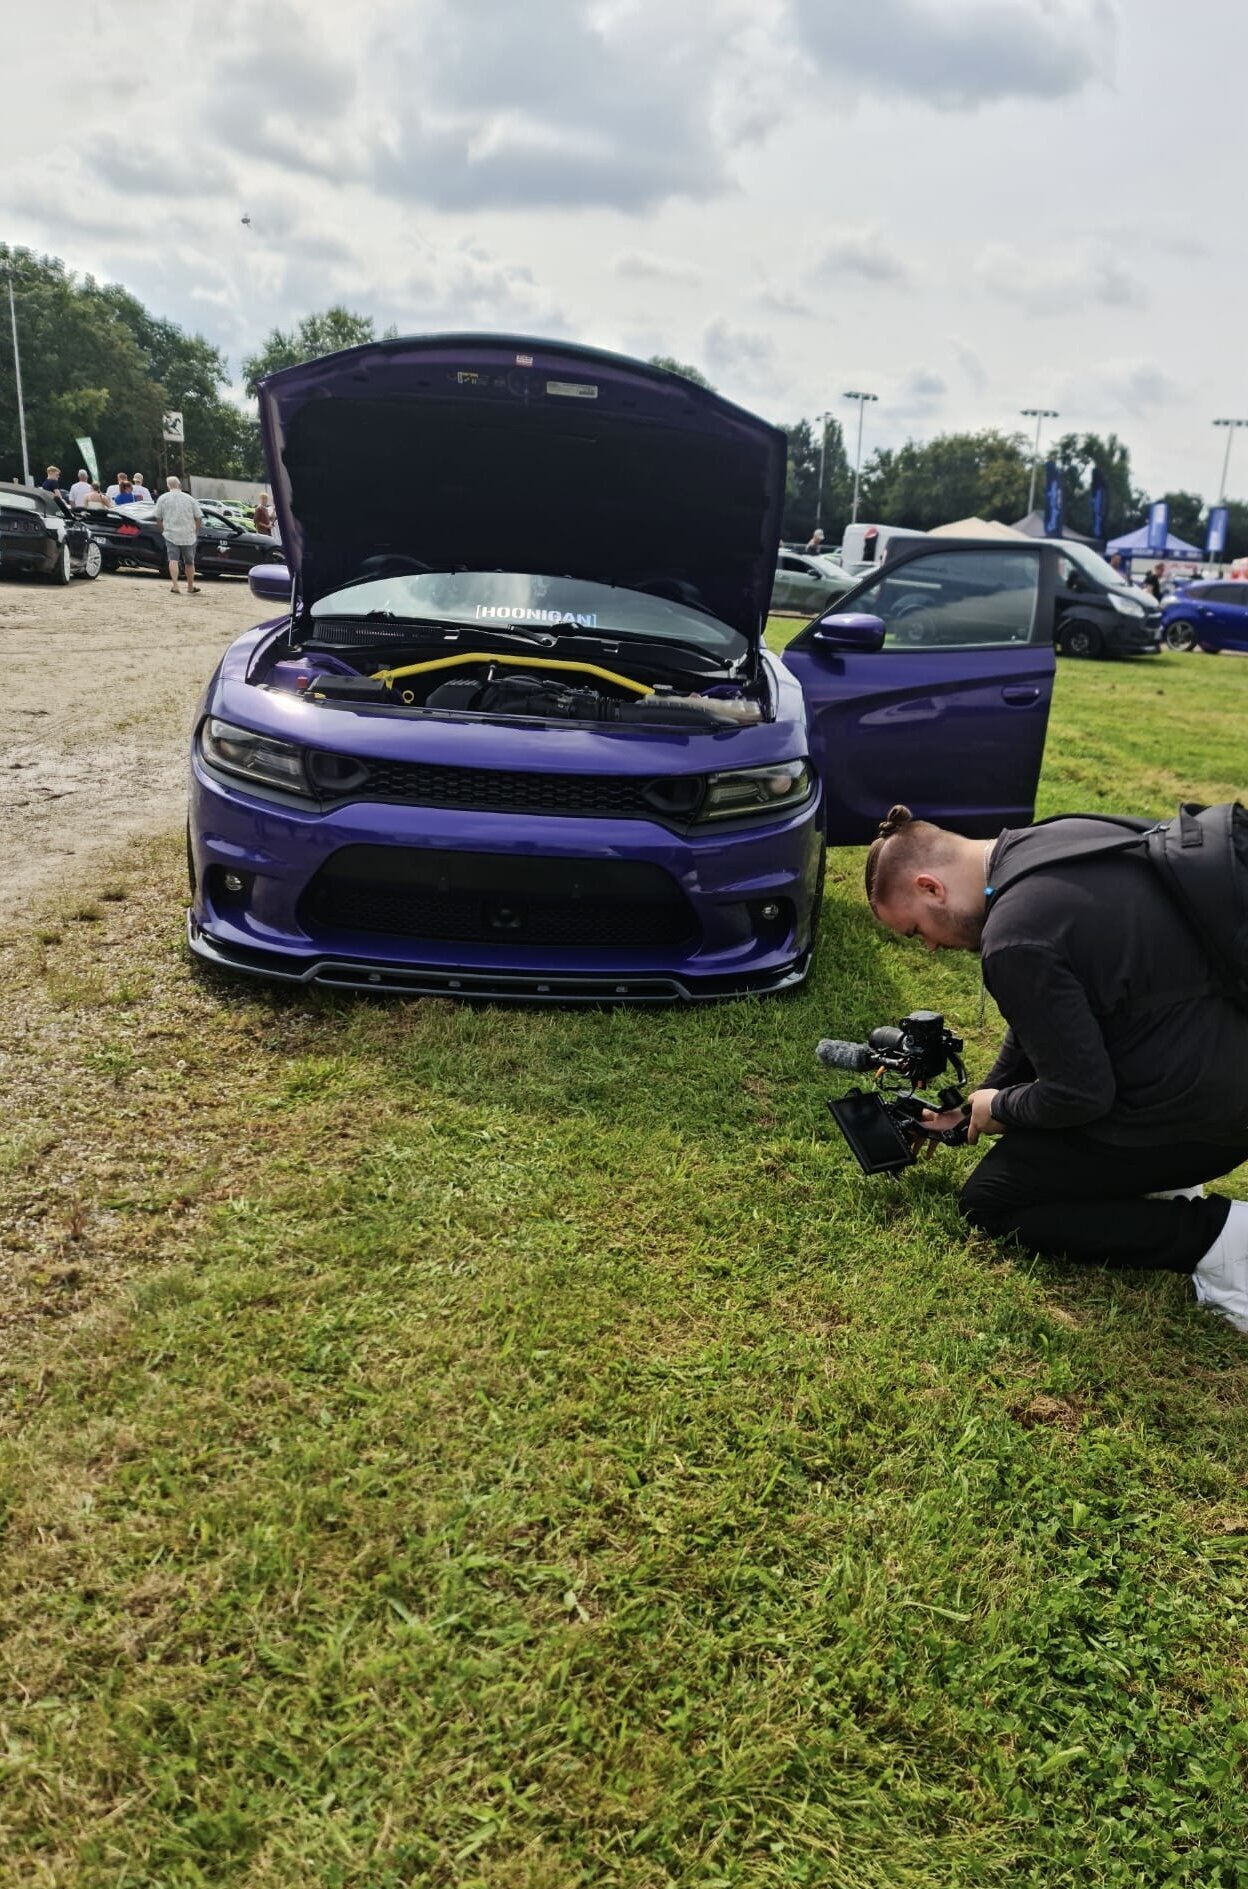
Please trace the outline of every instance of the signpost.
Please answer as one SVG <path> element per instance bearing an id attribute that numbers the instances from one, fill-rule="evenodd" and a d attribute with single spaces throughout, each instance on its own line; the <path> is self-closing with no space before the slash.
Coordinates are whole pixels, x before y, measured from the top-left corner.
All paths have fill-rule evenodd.
<path id="1" fill-rule="evenodd" d="M 162 440 L 167 444 L 176 444 L 179 448 L 182 480 L 186 479 L 185 456 L 185 437 L 182 411 L 171 411 L 163 412 L 162 421 Z"/>

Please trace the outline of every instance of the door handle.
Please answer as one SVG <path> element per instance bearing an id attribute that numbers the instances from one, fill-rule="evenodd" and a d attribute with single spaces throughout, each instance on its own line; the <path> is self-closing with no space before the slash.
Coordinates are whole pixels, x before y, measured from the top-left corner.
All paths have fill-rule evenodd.
<path id="1" fill-rule="evenodd" d="M 1013 706 L 1030 706 L 1041 699 L 1041 690 L 1037 685 L 1014 685 L 1005 687 L 1001 690 L 1003 702 Z"/>

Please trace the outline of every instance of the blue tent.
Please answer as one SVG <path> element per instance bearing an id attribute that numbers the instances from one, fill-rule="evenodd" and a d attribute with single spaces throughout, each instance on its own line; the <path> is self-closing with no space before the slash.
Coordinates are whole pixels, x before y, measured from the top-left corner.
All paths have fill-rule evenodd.
<path id="1" fill-rule="evenodd" d="M 1110 542 L 1106 548 L 1106 555 L 1119 553 L 1128 559 L 1154 557 L 1169 560 L 1200 561 L 1204 555 L 1202 551 L 1172 534 L 1168 534 L 1164 552 L 1158 552 L 1151 549 L 1148 541 L 1149 535 L 1147 526 L 1143 526 L 1133 532 L 1123 535 Z"/>

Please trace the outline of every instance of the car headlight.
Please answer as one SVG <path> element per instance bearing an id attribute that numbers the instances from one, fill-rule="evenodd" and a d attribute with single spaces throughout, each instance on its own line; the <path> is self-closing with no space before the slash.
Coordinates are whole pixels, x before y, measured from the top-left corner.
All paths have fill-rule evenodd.
<path id="1" fill-rule="evenodd" d="M 809 762 L 804 758 L 767 766 L 733 769 L 709 775 L 705 795 L 697 817 L 698 822 L 728 819 L 769 812 L 784 814 L 807 799 L 812 791 L 813 775 Z"/>
<path id="2" fill-rule="evenodd" d="M 1107 595 L 1112 607 L 1125 616 L 1141 618 L 1147 615 L 1147 607 L 1141 603 L 1132 598 L 1113 591 L 1106 591 Z"/>
<path id="3" fill-rule="evenodd" d="M 221 770 L 252 781 L 310 797 L 316 797 L 306 771 L 304 751 L 295 745 L 250 731 L 210 716 L 202 725 L 200 740 L 201 752 L 206 760 Z"/>

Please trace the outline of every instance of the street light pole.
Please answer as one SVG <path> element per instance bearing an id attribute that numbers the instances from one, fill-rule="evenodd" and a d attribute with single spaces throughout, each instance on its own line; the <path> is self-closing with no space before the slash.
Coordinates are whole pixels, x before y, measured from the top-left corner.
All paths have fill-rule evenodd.
<path id="1" fill-rule="evenodd" d="M 24 483 L 29 486 L 31 481 L 26 432 L 19 348 L 13 286 L 12 262 L 6 262 L 5 268 L 8 284 L 17 403 Z"/>
<path id="2" fill-rule="evenodd" d="M 828 410 L 817 416 L 821 429 L 817 497 L 815 523 L 814 529 L 819 530 L 822 526 L 822 510 L 825 468 L 827 431 L 827 424 L 832 415 Z"/>
<path id="3" fill-rule="evenodd" d="M 1248 426 L 1248 418 L 1221 418 L 1213 420 L 1213 425 L 1227 428 L 1227 439 L 1222 472 L 1219 500 L 1220 504 L 1226 501 L 1231 446 L 1236 428 Z"/>
<path id="4" fill-rule="evenodd" d="M 863 420 L 866 403 L 878 401 L 878 397 L 873 392 L 849 391 L 842 396 L 848 400 L 856 401 L 859 406 L 859 414 L 851 522 L 856 524 L 858 516 L 861 461 L 862 454 Z"/>
<path id="5" fill-rule="evenodd" d="M 1035 408 L 1020 410 L 1022 417 L 1036 418 L 1036 431 L 1029 486 L 1028 515 L 1034 510 L 1035 488 L 1040 446 L 1041 427 L 1044 419 L 1060 417 L 1057 410 Z"/>

